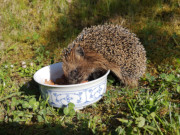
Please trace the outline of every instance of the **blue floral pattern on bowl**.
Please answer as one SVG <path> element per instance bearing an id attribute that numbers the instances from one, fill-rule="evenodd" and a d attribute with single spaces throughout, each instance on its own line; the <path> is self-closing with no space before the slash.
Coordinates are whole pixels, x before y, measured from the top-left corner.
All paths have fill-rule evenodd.
<path id="1" fill-rule="evenodd" d="M 102 98 L 104 93 L 106 92 L 107 82 L 107 75 L 108 75 L 110 71 L 106 71 L 108 72 L 103 76 L 95 80 L 85 83 L 81 84 L 69 85 L 45 85 L 43 80 L 48 79 L 55 80 L 58 76 L 62 76 L 63 72 L 62 71 L 62 63 L 57 63 L 43 68 L 37 71 L 34 76 L 34 80 L 39 84 L 42 97 L 46 100 L 48 97 L 48 101 L 51 106 L 58 107 L 58 108 L 66 106 L 71 102 L 75 104 L 75 109 L 81 109 L 87 106 L 96 102 Z"/>
<path id="2" fill-rule="evenodd" d="M 49 104 L 55 107 L 59 107 L 58 108 L 66 106 L 71 102 L 75 104 L 75 107 L 81 109 L 86 106 L 96 102 L 101 99 L 103 95 L 106 91 L 106 88 L 107 82 L 105 79 L 105 81 L 98 84 L 89 88 L 84 89 L 80 90 L 76 90 L 65 92 L 67 91 L 61 91 L 48 89 L 47 87 L 41 87 L 41 91 L 42 95 L 47 95 L 43 98 L 49 98 Z"/>

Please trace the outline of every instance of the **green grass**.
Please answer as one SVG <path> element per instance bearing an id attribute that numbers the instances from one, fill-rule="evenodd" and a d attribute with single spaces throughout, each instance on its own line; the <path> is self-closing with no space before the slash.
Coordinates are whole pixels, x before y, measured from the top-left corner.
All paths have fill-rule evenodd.
<path id="1" fill-rule="evenodd" d="M 179 10 L 180 4 L 178 0 L 131 0 L 122 1 L 118 0 L 73 0 L 72 4 L 62 0 L 48 0 L 44 1 L 36 0 L 6 0 L 0 4 L 0 64 L 0 134 L 91 134 L 144 134 L 165 134 L 169 135 L 180 134 L 180 74 L 180 44 Z M 109 76 L 108 83 L 108 90 L 102 99 L 98 102 L 74 114 L 73 105 L 67 109 L 55 109 L 48 105 L 48 102 L 42 99 L 39 92 L 38 86 L 32 79 L 33 74 L 39 69 L 44 66 L 61 61 L 61 55 L 62 49 L 75 39 L 78 34 L 83 28 L 104 23 L 108 23 L 119 24 L 129 29 L 139 37 L 147 52 L 148 66 L 146 74 L 141 78 L 139 88 L 137 89 L 129 89 L 121 87 L 114 77 Z"/>

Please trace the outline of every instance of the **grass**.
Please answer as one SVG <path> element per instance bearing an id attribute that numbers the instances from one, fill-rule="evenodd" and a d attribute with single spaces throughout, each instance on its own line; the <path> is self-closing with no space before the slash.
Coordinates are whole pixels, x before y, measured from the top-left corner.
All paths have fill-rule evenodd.
<path id="1" fill-rule="evenodd" d="M 180 84 L 180 47 L 179 8 L 180 4 L 178 0 L 135 0 L 131 1 L 107 0 L 74 0 L 70 3 L 64 0 L 45 0 L 47 1 L 33 0 L 29 1 L 25 0 L 6 0 L 0 4 L 0 64 L 0 134 L 97 134 L 165 134 L 169 135 L 174 134 L 180 135 Z M 108 83 L 108 89 L 102 100 L 74 114 L 74 110 L 71 108 L 65 110 L 53 108 L 47 104 L 49 103 L 43 100 L 40 95 L 37 84 L 32 79 L 33 74 L 39 69 L 44 66 L 61 61 L 61 55 L 62 49 L 75 39 L 78 34 L 83 28 L 104 23 L 108 23 L 119 24 L 129 29 L 139 37 L 147 52 L 148 66 L 146 74 L 141 78 L 139 88 L 137 89 L 129 89 L 121 87 L 113 76 L 109 76 Z"/>

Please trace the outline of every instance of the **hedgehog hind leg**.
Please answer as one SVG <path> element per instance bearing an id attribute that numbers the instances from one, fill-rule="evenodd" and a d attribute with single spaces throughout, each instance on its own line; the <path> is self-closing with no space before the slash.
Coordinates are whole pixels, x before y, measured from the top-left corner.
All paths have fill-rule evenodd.
<path id="1" fill-rule="evenodd" d="M 126 87 L 133 88 L 137 88 L 138 86 L 138 79 L 128 77 L 124 77 L 120 74 L 116 74 L 116 75 L 119 79 L 119 81 L 123 83 Z"/>
<path id="2" fill-rule="evenodd" d="M 127 87 L 132 88 L 137 88 L 138 86 L 138 79 L 137 78 L 133 78 L 126 76 L 122 76 L 121 71 L 121 69 L 115 68 L 111 68 L 111 70 L 114 74 L 115 72 L 115 74 L 119 79 L 122 83 L 124 83 Z"/>
<path id="3" fill-rule="evenodd" d="M 133 88 L 137 88 L 138 86 L 138 79 L 134 78 L 127 77 L 123 77 L 122 82 L 128 87 Z"/>

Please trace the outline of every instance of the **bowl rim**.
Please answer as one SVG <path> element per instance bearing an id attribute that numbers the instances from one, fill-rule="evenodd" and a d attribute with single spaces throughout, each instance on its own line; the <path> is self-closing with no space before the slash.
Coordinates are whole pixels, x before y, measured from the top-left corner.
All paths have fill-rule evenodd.
<path id="1" fill-rule="evenodd" d="M 53 87 L 51 88 L 56 87 L 62 88 L 61 87 L 67 88 L 67 87 L 71 88 L 69 87 L 74 87 L 86 85 L 93 83 L 102 79 L 103 77 L 108 76 L 108 75 L 110 72 L 110 70 L 107 70 L 106 74 L 105 74 L 102 76 L 94 80 L 84 83 L 76 84 L 62 85 L 52 85 L 46 84 L 39 82 L 35 79 L 35 76 L 39 70 L 43 70 L 41 69 L 46 68 L 52 65 L 54 65 L 53 64 L 46 66 L 42 68 L 35 72 L 35 74 L 33 76 L 34 81 L 39 84 L 44 86 Z M 54 64 L 58 64 L 59 63 L 54 63 Z M 62 62 L 58 62 L 60 63 Z"/>

